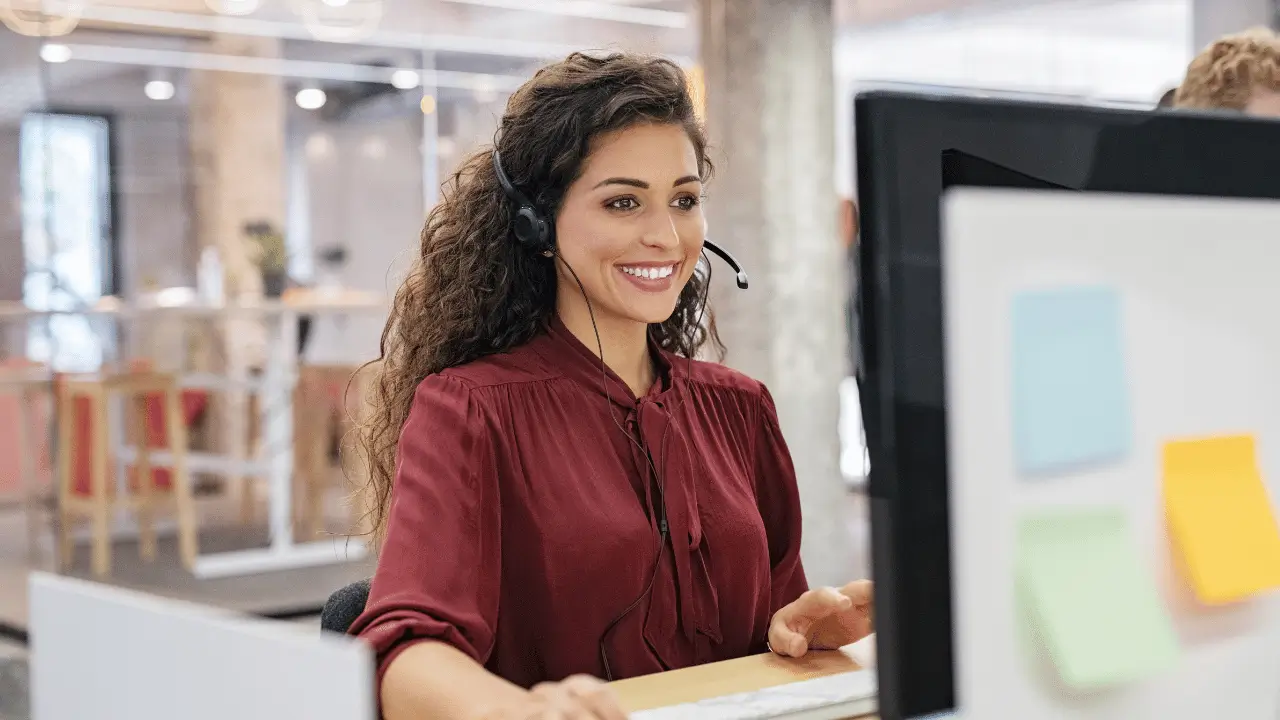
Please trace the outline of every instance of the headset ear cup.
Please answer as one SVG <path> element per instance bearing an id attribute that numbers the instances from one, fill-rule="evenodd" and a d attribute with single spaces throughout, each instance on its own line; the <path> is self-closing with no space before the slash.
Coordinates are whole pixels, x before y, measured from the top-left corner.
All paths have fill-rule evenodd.
<path id="1" fill-rule="evenodd" d="M 554 251 L 553 227 L 546 219 L 512 184 L 502 166 L 499 153 L 496 148 L 492 152 L 494 173 L 505 196 L 516 210 L 511 225 L 511 231 L 518 243 L 532 250 L 545 253 Z"/>
<path id="2" fill-rule="evenodd" d="M 517 212 L 514 225 L 514 234 L 519 242 L 529 248 L 538 251 L 548 249 L 550 245 L 550 237 L 549 226 L 545 219 L 534 208 L 527 206 L 521 206 Z"/>
<path id="3" fill-rule="evenodd" d="M 527 247 L 535 246 L 540 233 L 539 220 L 533 210 L 527 206 L 522 206 L 517 210 L 513 225 L 513 232 L 518 242 Z"/>

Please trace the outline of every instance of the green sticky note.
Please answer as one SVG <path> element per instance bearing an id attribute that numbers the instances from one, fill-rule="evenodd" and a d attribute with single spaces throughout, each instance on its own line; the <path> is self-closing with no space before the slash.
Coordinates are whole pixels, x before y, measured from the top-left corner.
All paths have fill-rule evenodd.
<path id="1" fill-rule="evenodd" d="M 1062 511 L 1039 511 L 1022 519 L 1018 528 L 1016 566 L 1019 594 L 1033 623 L 1033 632 L 1044 646 L 1066 685 L 1076 690 L 1090 690 L 1142 679 L 1171 667 L 1177 659 L 1178 645 L 1169 615 L 1163 605 L 1149 570 L 1140 558 L 1123 511 L 1109 508 Z"/>

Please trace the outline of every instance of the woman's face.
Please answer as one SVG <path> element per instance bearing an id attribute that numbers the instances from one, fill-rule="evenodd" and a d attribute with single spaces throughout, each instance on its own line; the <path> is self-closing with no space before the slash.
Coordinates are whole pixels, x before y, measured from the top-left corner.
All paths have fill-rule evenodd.
<path id="1" fill-rule="evenodd" d="M 664 322 L 673 314 L 680 293 L 692 275 L 705 238 L 706 226 L 701 204 L 702 187 L 696 150 L 681 126 L 644 124 L 607 134 L 594 141 L 579 178 L 569 187 L 556 220 L 557 247 L 563 263 L 558 263 L 558 302 L 582 304 L 584 291 L 598 320 L 629 320 L 644 324 Z M 582 290 L 564 264 L 570 265 L 582 284 Z"/>

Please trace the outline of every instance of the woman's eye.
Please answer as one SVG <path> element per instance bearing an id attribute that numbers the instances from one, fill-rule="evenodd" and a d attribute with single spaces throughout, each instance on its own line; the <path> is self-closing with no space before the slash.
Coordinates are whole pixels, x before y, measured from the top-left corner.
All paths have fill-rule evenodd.
<path id="1" fill-rule="evenodd" d="M 683 210 L 688 211 L 700 204 L 700 198 L 693 196 L 682 196 L 674 201 L 673 205 Z"/>
<path id="2" fill-rule="evenodd" d="M 635 198 L 627 197 L 623 197 L 610 201 L 607 205 L 608 208 L 616 210 L 631 210 L 637 208 L 638 204 Z"/>

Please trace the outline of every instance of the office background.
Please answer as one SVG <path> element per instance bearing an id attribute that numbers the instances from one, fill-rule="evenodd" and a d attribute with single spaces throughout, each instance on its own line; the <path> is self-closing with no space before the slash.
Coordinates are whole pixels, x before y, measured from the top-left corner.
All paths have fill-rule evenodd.
<path id="1" fill-rule="evenodd" d="M 745 262 L 754 280 L 747 294 L 720 282 L 712 293 L 732 364 L 770 385 L 797 465 L 806 516 L 804 555 L 815 583 L 870 574 L 864 479 L 868 469 L 858 414 L 848 310 L 856 236 L 839 211 L 854 198 L 852 95 L 869 87 L 922 87 L 1148 106 L 1177 83 L 1195 51 L 1223 33 L 1275 22 L 1270 0 L 619 0 L 573 3 L 539 0 L 0 0 L 0 399 L 0 655 L 15 661 L 0 670 L 0 717 L 20 717 L 26 607 L 24 575 L 55 563 L 57 433 L 47 384 L 53 372 L 97 372 L 146 365 L 164 370 L 181 387 L 198 531 L 198 562 L 185 564 L 174 514 L 161 513 L 159 559 L 142 561 L 137 521 L 129 509 L 112 509 L 110 569 L 103 577 L 92 564 L 93 533 L 85 526 L 66 572 L 312 624 L 327 593 L 371 569 L 346 535 L 360 520 L 347 501 L 355 468 L 343 460 L 345 379 L 375 355 L 385 307 L 443 181 L 462 156 L 490 139 L 507 95 L 542 63 L 578 49 L 616 48 L 670 55 L 688 69 L 701 95 L 719 169 L 708 209 L 712 235 Z M 278 303 L 247 318 L 188 309 L 209 293 Z M 101 430 L 127 446 L 124 416 L 113 416 Z M 293 377 L 309 390 L 294 395 L 280 379 Z M 293 538 L 286 549 L 273 544 L 286 525 Z M 306 317 L 303 343 L 294 322 Z"/>

